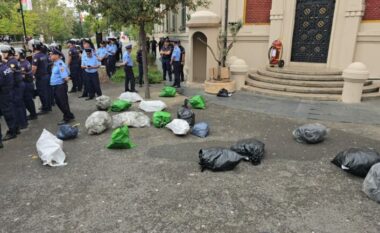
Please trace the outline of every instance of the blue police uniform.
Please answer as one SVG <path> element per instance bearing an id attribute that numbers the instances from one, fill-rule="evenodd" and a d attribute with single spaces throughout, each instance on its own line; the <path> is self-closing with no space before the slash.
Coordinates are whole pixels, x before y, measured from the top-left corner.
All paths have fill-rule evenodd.
<path id="1" fill-rule="evenodd" d="M 37 52 L 33 57 L 32 65 L 37 67 L 35 74 L 36 82 L 36 88 L 41 101 L 42 107 L 42 111 L 46 112 L 47 111 L 51 111 L 51 88 L 49 83 L 50 81 L 49 73 L 48 69 L 49 63 L 47 55 L 41 52 Z"/>
<path id="2" fill-rule="evenodd" d="M 107 49 L 105 47 L 101 47 L 97 49 L 96 54 L 97 57 L 100 61 L 102 65 L 106 65 L 106 63 Z"/>
<path id="3" fill-rule="evenodd" d="M 173 62 L 174 74 L 175 78 L 173 86 L 180 87 L 180 79 L 181 59 L 181 51 L 177 44 L 174 48 L 172 54 L 172 56 L 171 57 Z"/>
<path id="4" fill-rule="evenodd" d="M 30 62 L 26 59 L 21 61 L 20 60 L 21 72 L 23 75 L 23 80 L 25 85 L 25 89 L 23 98 L 24 100 L 25 106 L 29 113 L 29 119 L 34 119 L 37 117 L 35 105 L 33 98 L 34 98 L 34 92 L 35 88 L 33 80 L 33 76 Z"/>
<path id="5" fill-rule="evenodd" d="M 14 105 L 14 109 L 16 120 L 16 124 L 17 128 L 23 129 L 27 128 L 28 123 L 27 122 L 26 110 L 24 102 L 25 83 L 23 81 L 23 76 L 21 72 L 21 69 L 19 61 L 15 58 L 13 57 L 8 60 L 7 64 L 12 70 L 14 74 L 13 100 Z"/>
<path id="6" fill-rule="evenodd" d="M 12 98 L 13 100 L 13 93 L 14 81 L 13 72 L 8 66 L 6 63 L 0 63 L 0 115 L 3 115 L 5 119 L 6 123 L 8 127 L 8 131 L 7 134 L 14 137 L 18 134 L 17 133 L 18 129 L 17 130 L 14 108 L 13 103 Z"/>
<path id="7" fill-rule="evenodd" d="M 169 81 L 172 81 L 172 69 L 170 63 L 171 55 L 162 55 L 161 59 L 163 72 L 163 80 L 166 80 L 166 74 L 170 75 L 169 76 Z M 163 52 L 171 51 L 172 50 L 170 46 L 163 46 L 161 50 Z"/>
<path id="8" fill-rule="evenodd" d="M 97 96 L 101 96 L 102 94 L 102 90 L 101 92 L 99 77 L 98 72 L 96 68 L 85 68 L 85 75 L 87 78 L 87 83 L 89 99 L 93 99 L 95 96 L 96 92 Z M 95 66 L 100 66 L 100 63 L 94 53 L 91 57 L 87 56 L 83 59 L 82 60 L 82 67 Z"/>
<path id="9" fill-rule="evenodd" d="M 56 103 L 58 107 L 61 111 L 63 114 L 63 120 L 67 122 L 74 119 L 74 116 L 70 110 L 70 109 L 67 92 L 68 91 L 68 87 L 67 83 L 64 79 L 70 76 L 70 74 L 69 70 L 64 62 L 61 59 L 54 62 L 50 81 L 50 85 L 52 86 Z"/>
<path id="10" fill-rule="evenodd" d="M 133 71 L 133 60 L 131 56 L 128 51 L 124 53 L 123 58 L 124 67 L 125 75 L 125 89 L 126 93 L 128 91 L 135 92 L 135 79 Z M 130 89 L 129 86 L 129 81 L 130 83 Z"/>
<path id="11" fill-rule="evenodd" d="M 81 86 L 81 74 L 80 76 L 81 69 L 81 65 L 80 54 L 77 48 L 75 47 L 71 47 L 69 50 L 68 54 L 71 58 L 71 61 L 69 65 L 70 69 L 70 73 L 72 81 L 73 86 L 72 87 L 71 92 L 81 91 L 82 87 Z"/>
<path id="12" fill-rule="evenodd" d="M 115 73 L 116 69 L 116 60 L 117 46 L 114 44 L 110 44 L 106 46 L 107 52 L 107 56 L 108 54 L 106 70 L 107 70 L 107 75 L 111 78 L 114 73 Z"/>

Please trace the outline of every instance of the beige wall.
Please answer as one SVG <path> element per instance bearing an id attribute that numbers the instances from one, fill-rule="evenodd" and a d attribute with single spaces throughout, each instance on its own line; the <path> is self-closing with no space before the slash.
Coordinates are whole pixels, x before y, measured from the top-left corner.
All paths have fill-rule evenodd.
<path id="1" fill-rule="evenodd" d="M 365 21 L 361 23 L 359 33 L 357 40 L 357 44 L 355 54 L 355 61 L 359 61 L 365 63 L 369 70 L 370 70 L 371 78 L 380 78 L 380 22 L 376 21 Z"/>

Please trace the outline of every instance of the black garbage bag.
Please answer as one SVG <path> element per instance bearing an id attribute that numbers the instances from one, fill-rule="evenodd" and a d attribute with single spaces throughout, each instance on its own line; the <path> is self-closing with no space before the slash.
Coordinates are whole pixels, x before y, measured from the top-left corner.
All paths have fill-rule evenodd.
<path id="1" fill-rule="evenodd" d="M 237 142 L 235 145 L 231 146 L 231 150 L 236 152 L 241 155 L 244 156 L 248 157 L 250 162 L 255 166 L 260 164 L 262 159 L 263 159 L 265 151 L 265 144 L 255 139 L 245 139 L 247 140 L 242 140 Z"/>
<path id="2" fill-rule="evenodd" d="M 302 143 L 312 144 L 316 144 L 321 142 L 325 140 L 325 138 L 327 135 L 329 130 L 324 125 L 317 123 L 313 124 L 308 124 L 301 126 L 293 131 L 293 135 L 296 141 Z"/>
<path id="3" fill-rule="evenodd" d="M 240 162 L 240 161 L 244 159 L 249 159 L 242 156 L 240 155 L 235 152 L 228 149 L 222 148 L 211 148 L 207 149 L 201 149 L 199 152 L 199 156 L 201 169 L 202 173 L 205 169 L 208 169 L 214 171 L 226 171 L 234 169 Z"/>
<path id="4" fill-rule="evenodd" d="M 209 132 L 209 125 L 207 123 L 203 122 L 198 122 L 200 123 L 196 123 L 193 128 L 192 127 L 191 134 L 192 134 L 199 137 L 204 138 L 208 136 Z"/>
<path id="5" fill-rule="evenodd" d="M 338 153 L 337 155 L 331 162 L 345 171 L 357 176 L 361 177 L 365 177 L 373 165 L 380 162 L 380 157 L 379 153 L 375 150 L 370 148 L 351 148 Z"/>
<path id="6" fill-rule="evenodd" d="M 188 122 L 190 126 L 193 126 L 195 123 L 195 115 L 193 111 L 188 107 L 188 99 L 185 99 L 184 104 L 184 105 L 178 109 L 177 114 L 178 119 L 182 119 Z"/>
<path id="7" fill-rule="evenodd" d="M 363 183 L 363 187 L 362 189 L 364 193 L 366 193 L 369 198 L 379 203 L 380 203 L 380 163 L 376 163 L 378 164 L 373 165 L 367 175 Z"/>
<path id="8" fill-rule="evenodd" d="M 57 135 L 56 134 L 57 138 L 58 138 L 62 140 L 66 140 L 73 139 L 77 137 L 79 131 L 78 127 L 65 124 L 66 125 L 61 125 L 58 130 Z"/>
<path id="9" fill-rule="evenodd" d="M 223 88 L 217 93 L 218 98 L 219 97 L 230 97 L 231 95 L 228 91 L 227 89 Z"/>

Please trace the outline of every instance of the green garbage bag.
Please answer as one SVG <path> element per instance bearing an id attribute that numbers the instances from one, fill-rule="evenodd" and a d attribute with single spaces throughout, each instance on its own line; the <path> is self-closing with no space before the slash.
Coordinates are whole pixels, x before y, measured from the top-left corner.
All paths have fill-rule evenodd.
<path id="1" fill-rule="evenodd" d="M 113 102 L 111 106 L 111 111 L 116 112 L 121 112 L 128 109 L 132 106 L 132 103 L 128 101 L 122 100 L 117 100 Z"/>
<path id="2" fill-rule="evenodd" d="M 111 141 L 108 145 L 107 148 L 110 149 L 129 149 L 135 147 L 136 145 L 132 143 L 129 137 L 129 131 L 128 126 L 124 126 L 114 130 L 111 137 Z"/>
<path id="3" fill-rule="evenodd" d="M 192 97 L 191 97 L 189 101 L 189 102 L 193 108 L 198 109 L 205 109 L 206 107 L 206 102 L 203 96 L 199 95 L 197 95 Z"/>
<path id="4" fill-rule="evenodd" d="M 160 112 L 155 112 L 153 115 L 153 125 L 157 128 L 161 128 L 165 127 L 169 122 L 170 124 L 171 118 L 171 114 L 169 112 L 159 111 Z"/>
<path id="5" fill-rule="evenodd" d="M 175 97 L 177 90 L 176 92 L 176 88 L 168 86 L 166 87 L 165 87 L 162 89 L 160 93 L 160 97 Z"/>

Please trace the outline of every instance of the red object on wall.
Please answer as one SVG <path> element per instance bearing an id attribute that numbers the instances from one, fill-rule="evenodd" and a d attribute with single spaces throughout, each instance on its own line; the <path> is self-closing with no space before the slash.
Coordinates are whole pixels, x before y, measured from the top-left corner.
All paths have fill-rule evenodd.
<path id="1" fill-rule="evenodd" d="M 363 20 L 380 20 L 380 1 L 378 0 L 366 0 L 366 4 L 365 13 L 363 17 Z"/>
<path id="2" fill-rule="evenodd" d="M 270 13 L 272 2 L 272 0 L 245 0 L 246 1 L 245 18 L 245 23 L 270 23 Z"/>

